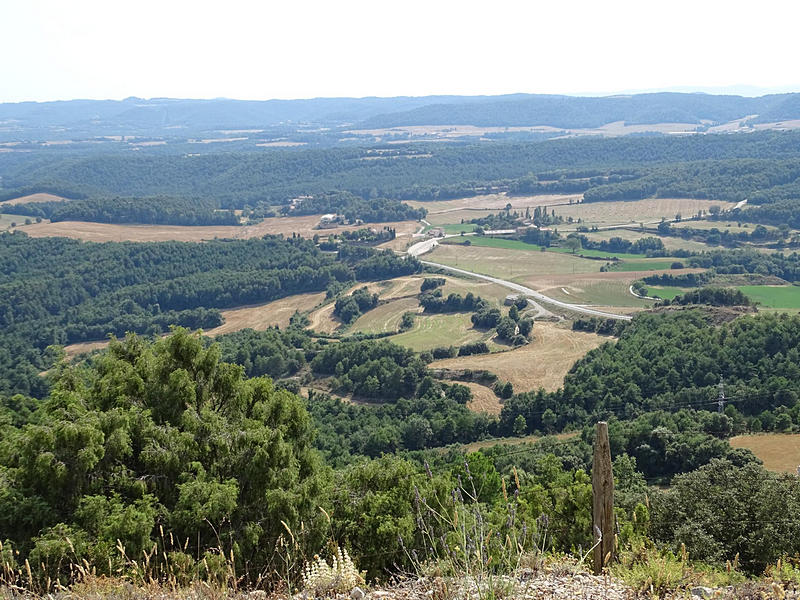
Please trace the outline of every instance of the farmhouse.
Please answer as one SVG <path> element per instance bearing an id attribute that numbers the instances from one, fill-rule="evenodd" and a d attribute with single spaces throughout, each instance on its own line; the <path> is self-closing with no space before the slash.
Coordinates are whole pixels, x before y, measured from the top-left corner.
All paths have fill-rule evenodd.
<path id="1" fill-rule="evenodd" d="M 338 217 L 334 212 L 329 214 L 325 214 L 321 216 L 319 224 L 319 228 L 329 228 L 336 227 L 338 223 Z"/>

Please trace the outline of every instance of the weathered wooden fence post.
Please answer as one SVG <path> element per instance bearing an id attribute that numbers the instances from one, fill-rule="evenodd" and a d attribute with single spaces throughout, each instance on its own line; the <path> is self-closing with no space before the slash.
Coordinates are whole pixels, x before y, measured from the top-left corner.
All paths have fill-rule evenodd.
<path id="1" fill-rule="evenodd" d="M 614 555 L 615 525 L 613 502 L 614 484 L 607 422 L 598 422 L 596 427 L 592 471 L 593 509 L 593 532 L 595 545 L 593 553 L 595 574 L 600 574 L 604 566 L 612 560 Z"/>

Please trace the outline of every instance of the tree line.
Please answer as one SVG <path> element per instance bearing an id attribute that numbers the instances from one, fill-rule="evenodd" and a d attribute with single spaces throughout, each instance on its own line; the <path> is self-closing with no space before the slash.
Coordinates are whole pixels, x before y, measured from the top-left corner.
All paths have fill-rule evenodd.
<path id="1" fill-rule="evenodd" d="M 168 197 L 116 197 L 112 198 L 91 198 L 87 199 L 55 202 L 22 203 L 2 208 L 4 212 L 48 219 L 53 222 L 68 221 L 82 221 L 119 224 L 137 224 L 193 226 L 209 226 L 240 225 L 240 218 L 231 210 L 219 209 L 215 202 L 198 198 Z"/>
<path id="2" fill-rule="evenodd" d="M 339 251 L 343 258 L 321 252 L 309 239 L 270 237 L 248 240 L 215 240 L 200 244 L 173 242 L 143 243 L 89 243 L 61 238 L 30 238 L 23 233 L 0 234 L 0 336 L 4 350 L 0 352 L 0 392 L 42 395 L 47 387 L 37 373 L 49 368 L 47 346 L 102 339 L 110 332 L 121 337 L 128 331 L 157 335 L 173 324 L 196 328 L 212 328 L 222 323 L 219 309 L 273 300 L 297 293 L 326 290 L 329 286 L 406 275 L 422 270 L 417 259 L 407 259 L 388 252 L 358 247 L 357 252 Z"/>

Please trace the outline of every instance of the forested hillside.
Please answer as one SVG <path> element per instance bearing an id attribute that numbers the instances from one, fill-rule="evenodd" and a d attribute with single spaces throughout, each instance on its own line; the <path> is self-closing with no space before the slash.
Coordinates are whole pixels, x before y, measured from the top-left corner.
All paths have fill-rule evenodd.
<path id="1" fill-rule="evenodd" d="M 392 127 L 414 125 L 449 125 L 518 126 L 545 125 L 562 128 L 582 128 L 599 127 L 608 123 L 622 121 L 635 124 L 672 123 L 699 123 L 703 121 L 724 122 L 754 114 L 761 116 L 760 122 L 776 121 L 795 118 L 798 113 L 794 94 L 764 96 L 759 98 L 699 94 L 656 93 L 605 97 L 531 96 L 520 95 L 515 97 L 488 98 L 483 102 L 436 102 L 403 112 L 376 116 L 365 121 L 363 127 Z"/>
<path id="2" fill-rule="evenodd" d="M 11 120 L 19 131 L 44 130 L 49 127 L 64 127 L 87 134 L 176 134 L 169 129 L 178 127 L 191 133 L 214 130 L 272 127 L 289 123 L 315 123 L 329 126 L 357 122 L 359 127 L 394 127 L 406 125 L 457 125 L 522 126 L 543 125 L 568 128 L 596 127 L 612 122 L 650 123 L 669 122 L 698 123 L 702 121 L 724 122 L 757 114 L 759 123 L 800 118 L 795 94 L 776 94 L 756 98 L 702 94 L 674 93 L 657 93 L 603 97 L 575 97 L 556 95 L 513 94 L 502 96 L 438 96 L 371 98 L 320 98 L 304 100 L 247 101 L 227 99 L 199 100 L 160 98 L 155 99 L 129 98 L 119 101 L 74 100 L 67 102 L 0 104 L 0 120 Z"/>
<path id="3" fill-rule="evenodd" d="M 3 207 L 4 212 L 48 219 L 53 222 L 66 221 L 85 221 L 105 223 L 134 224 L 153 224 L 195 226 L 237 225 L 241 222 L 233 211 L 218 209 L 217 203 L 199 198 L 173 198 L 163 197 L 117 198 L 97 198 L 50 202 L 20 203 Z"/>
<path id="4" fill-rule="evenodd" d="M 32 239 L 21 233 L 0 235 L 0 319 L 3 348 L 0 357 L 0 391 L 43 396 L 46 384 L 37 374 L 49 366 L 45 350 L 50 345 L 104 339 L 109 333 L 121 336 L 130 331 L 150 334 L 165 331 L 171 323 L 192 328 L 210 328 L 222 323 L 218 309 L 267 301 L 302 292 L 325 290 L 330 284 L 402 275 L 421 270 L 418 261 L 365 248 L 346 262 L 322 253 L 311 241 L 298 238 L 267 237 L 263 239 L 214 241 L 200 244 L 174 242 L 156 243 L 83 243 L 63 238 Z"/>
<path id="5" fill-rule="evenodd" d="M 759 168 L 759 162 L 727 162 L 738 158 L 783 161 L 775 165 L 760 163 L 767 170 L 762 183 L 775 187 L 785 184 L 794 164 L 786 160 L 800 156 L 800 132 L 762 132 L 744 135 L 714 135 L 678 137 L 555 140 L 544 143 L 463 145 L 415 145 L 409 148 L 390 147 L 379 153 L 371 148 L 316 150 L 277 150 L 241 153 L 217 153 L 198 155 L 132 155 L 128 153 L 70 155 L 34 154 L 25 160 L 0 154 L 0 173 L 3 177 L 0 197 L 13 197 L 40 190 L 67 196 L 175 196 L 213 198 L 224 208 L 240 208 L 260 202 L 283 203 L 296 196 L 345 190 L 365 198 L 429 199 L 470 195 L 494 185 L 505 189 L 518 179 L 534 175 L 542 179 L 581 178 L 616 174 L 632 182 L 599 188 L 603 198 L 619 199 L 658 195 L 659 185 L 647 187 L 649 180 L 678 184 L 686 177 L 687 161 L 726 161 L 711 170 L 705 189 L 697 178 L 687 179 L 687 194 L 703 188 L 704 198 L 724 187 L 735 188 L 739 169 Z M 607 182 L 601 178 L 598 182 L 580 181 L 577 189 L 589 192 L 588 199 L 601 199 L 588 191 Z"/>
<path id="6" fill-rule="evenodd" d="M 622 331 L 618 342 L 605 344 L 575 364 L 566 378 L 562 389 L 554 393 L 533 392 L 517 395 L 502 408 L 501 424 L 509 432 L 520 414 L 530 431 L 552 428 L 558 430 L 572 423 L 584 423 L 591 418 L 632 418 L 647 411 L 658 410 L 668 411 L 688 406 L 711 410 L 715 405 L 720 381 L 724 381 L 728 400 L 725 418 L 710 431 L 724 436 L 734 431 L 784 430 L 800 423 L 800 354 L 797 347 L 800 342 L 800 317 L 785 315 L 744 316 L 718 326 L 711 322 L 714 313 L 697 310 L 671 311 L 640 315 Z"/>

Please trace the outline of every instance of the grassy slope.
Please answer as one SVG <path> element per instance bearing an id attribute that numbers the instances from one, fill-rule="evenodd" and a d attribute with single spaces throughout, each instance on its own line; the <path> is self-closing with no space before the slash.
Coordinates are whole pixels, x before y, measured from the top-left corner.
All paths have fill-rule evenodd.
<path id="1" fill-rule="evenodd" d="M 688 288 L 659 286 L 647 286 L 648 291 L 648 295 L 659 298 L 672 300 L 676 296 L 691 290 Z"/>
<path id="2" fill-rule="evenodd" d="M 759 302 L 763 307 L 775 308 L 800 309 L 800 286 L 780 286 L 758 285 L 750 285 L 736 287 L 753 300 Z"/>
<path id="3" fill-rule="evenodd" d="M 471 313 L 451 313 L 449 314 L 440 314 L 420 315 L 415 318 L 415 325 L 411 330 L 388 338 L 393 342 L 410 348 L 417 351 L 428 350 L 441 346 L 458 346 L 471 342 L 482 340 L 486 341 L 494 333 L 482 330 L 474 329 L 471 320 Z"/>
<path id="4" fill-rule="evenodd" d="M 502 248 L 504 249 L 541 252 L 542 247 L 534 244 L 529 244 L 519 240 L 480 236 L 470 236 L 461 238 L 453 238 L 443 241 L 444 244 L 462 244 L 467 240 L 471 241 L 470 245 L 481 247 Z M 559 253 L 580 255 L 599 258 L 616 257 L 622 260 L 627 259 L 642 259 L 647 257 L 643 254 L 632 254 L 609 252 L 594 250 L 582 249 L 573 253 L 569 248 L 551 247 L 545 251 Z"/>
<path id="5" fill-rule="evenodd" d="M 736 448 L 749 448 L 760 459 L 764 462 L 765 468 L 773 471 L 795 473 L 797 468 L 800 464 L 800 434 L 768 433 L 770 434 L 743 435 L 730 438 L 731 445 Z"/>
<path id="6" fill-rule="evenodd" d="M 672 259 L 655 258 L 651 259 L 645 259 L 629 261 L 624 261 L 617 263 L 613 266 L 613 270 L 626 272 L 637 271 L 660 270 L 669 270 L 673 262 L 676 262 Z"/>
<path id="7" fill-rule="evenodd" d="M 800 309 L 800 286 L 744 285 L 746 286 L 735 286 L 753 300 L 760 303 L 761 307 L 772 309 Z M 649 295 L 671 300 L 678 295 L 691 291 L 691 288 L 659 286 L 647 286 Z"/>

